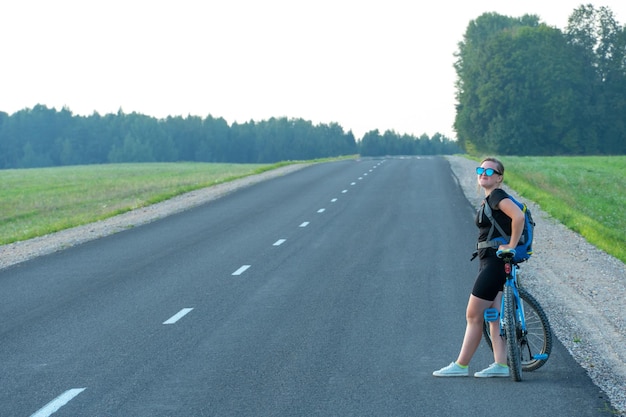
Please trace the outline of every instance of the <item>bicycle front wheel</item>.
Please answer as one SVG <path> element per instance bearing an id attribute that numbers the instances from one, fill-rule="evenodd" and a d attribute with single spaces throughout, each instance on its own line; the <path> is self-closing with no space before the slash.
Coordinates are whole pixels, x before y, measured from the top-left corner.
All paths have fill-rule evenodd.
<path id="1" fill-rule="evenodd" d="M 517 319 L 516 308 L 516 300 L 513 289 L 510 285 L 505 285 L 503 293 L 504 305 L 503 320 L 504 318 L 504 330 L 506 341 L 507 357 L 511 378 L 515 381 L 521 381 L 522 377 L 522 369 L 520 349 L 521 345 L 520 341 L 521 331 L 521 326 Z"/>
<path id="2" fill-rule="evenodd" d="M 536 299 L 521 286 L 518 289 L 523 306 L 527 332 L 522 338 L 521 347 L 521 355 L 522 371 L 529 372 L 538 369 L 545 364 L 551 353 L 552 343 L 552 334 L 550 324 L 544 311 Z M 485 322 L 483 328 L 483 333 L 489 348 L 493 350 L 490 331 L 489 324 Z"/>

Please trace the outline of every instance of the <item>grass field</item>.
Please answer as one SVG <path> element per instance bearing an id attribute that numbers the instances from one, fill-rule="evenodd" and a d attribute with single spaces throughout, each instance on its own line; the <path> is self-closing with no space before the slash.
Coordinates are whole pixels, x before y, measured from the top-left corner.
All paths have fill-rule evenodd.
<path id="1" fill-rule="evenodd" d="M 524 197 L 538 203 L 543 210 L 572 230 L 583 236 L 587 241 L 626 263 L 626 156 L 612 156 L 610 157 L 501 157 L 506 169 L 505 182 Z"/>
<path id="2" fill-rule="evenodd" d="M 151 164 L 121 164 L 14 170 L 0 170 L 0 245 L 27 239 L 75 226 L 92 222 L 167 199 L 182 193 L 268 170 L 285 164 L 267 165 L 181 163 Z M 506 167 L 506 183 L 526 198 L 538 203 L 542 209 L 571 229 L 581 234 L 591 243 L 626 263 L 626 156 L 612 157 L 501 157 Z"/>
<path id="3" fill-rule="evenodd" d="M 154 163 L 150 164 L 117 164 L 13 170 L 0 170 L 0 244 L 15 242 L 103 219 L 140 207 L 152 204 L 186 192 L 272 169 L 281 165 L 185 163 Z"/>

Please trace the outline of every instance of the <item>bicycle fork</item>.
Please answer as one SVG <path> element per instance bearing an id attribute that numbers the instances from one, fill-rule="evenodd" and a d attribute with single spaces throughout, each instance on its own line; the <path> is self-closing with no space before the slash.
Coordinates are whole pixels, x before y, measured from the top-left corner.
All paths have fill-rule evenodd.
<path id="1" fill-rule="evenodd" d="M 525 337 L 527 332 L 523 307 L 516 285 L 514 284 L 515 278 L 515 270 L 507 270 L 508 275 L 505 285 L 512 287 L 516 305 L 515 312 L 518 323 L 520 323 L 520 329 L 522 337 Z M 484 311 L 484 320 L 487 322 L 492 322 L 498 320 L 500 321 L 500 336 L 505 338 L 504 323 L 504 317 L 501 316 L 499 311 L 495 308 L 489 308 Z M 504 311 L 504 297 L 502 297 L 500 311 Z"/>

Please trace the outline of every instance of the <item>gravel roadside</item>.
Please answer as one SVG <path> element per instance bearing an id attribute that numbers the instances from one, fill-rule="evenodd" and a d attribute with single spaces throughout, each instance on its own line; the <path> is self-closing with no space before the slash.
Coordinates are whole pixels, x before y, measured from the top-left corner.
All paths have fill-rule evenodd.
<path id="1" fill-rule="evenodd" d="M 626 264 L 591 245 L 579 235 L 566 228 L 546 213 L 537 205 L 505 186 L 505 191 L 526 202 L 533 214 L 536 226 L 533 248 L 535 252 L 531 260 L 524 264 L 520 274 L 520 280 L 538 300 L 548 315 L 554 333 L 580 365 L 585 369 L 596 385 L 606 393 L 618 415 L 626 416 Z M 484 196 L 477 187 L 475 172 L 476 162 L 462 157 L 447 157 L 457 181 L 474 207 L 478 208 Z"/>
<path id="2" fill-rule="evenodd" d="M 534 203 L 524 199 L 532 211 L 537 228 L 533 259 L 525 264 L 520 279 L 542 305 L 550 318 L 554 333 L 577 361 L 585 368 L 595 384 L 605 392 L 619 415 L 626 416 L 626 266 L 620 261 L 589 244 L 577 234 L 569 230 L 545 213 Z M 308 164 L 296 164 L 204 189 L 191 192 L 161 203 L 138 209 L 109 219 L 29 240 L 0 246 L 0 269 L 43 255 L 48 254 L 149 222 L 219 198 L 237 189 L 304 168 Z M 476 185 L 474 170 L 476 162 L 462 157 L 447 157 L 457 181 L 473 206 L 477 208 L 482 200 L 482 196 Z M 517 197 L 514 191 L 505 187 L 506 191 Z"/>

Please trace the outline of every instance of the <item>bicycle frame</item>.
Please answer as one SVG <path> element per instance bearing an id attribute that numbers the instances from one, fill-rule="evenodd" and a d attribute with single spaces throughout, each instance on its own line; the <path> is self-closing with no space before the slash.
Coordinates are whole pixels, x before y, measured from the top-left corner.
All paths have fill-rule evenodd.
<path id="1" fill-rule="evenodd" d="M 515 300 L 516 307 L 515 312 L 518 323 L 519 321 L 521 333 L 520 338 L 525 341 L 528 334 L 526 319 L 523 300 L 521 298 L 518 288 L 517 273 L 518 265 L 511 262 L 505 262 L 505 271 L 507 274 L 507 279 L 504 285 L 512 288 Z M 547 360 L 549 356 L 547 353 L 533 354 L 532 358 L 536 360 Z M 499 328 L 500 326 L 500 335 L 504 337 L 504 320 L 502 315 L 500 315 Z M 501 311 L 504 311 L 504 297 L 502 297 L 501 306 Z"/>
<path id="2" fill-rule="evenodd" d="M 522 301 L 519 294 L 517 283 L 517 273 L 518 265 L 509 262 L 505 262 L 505 271 L 507 274 L 505 285 L 512 288 L 516 304 L 515 314 L 521 327 L 522 337 L 523 337 L 527 334 L 527 330 Z M 504 337 L 505 335 L 503 314 L 500 314 L 500 318 L 499 322 L 500 326 L 500 336 Z M 505 307 L 505 300 L 502 296 L 500 311 L 503 312 Z"/>
<path id="3" fill-rule="evenodd" d="M 484 316 L 483 332 L 490 348 L 493 348 L 489 323 L 498 322 L 499 332 L 492 332 L 499 335 L 506 342 L 507 359 L 513 380 L 522 381 L 522 371 L 533 371 L 543 366 L 549 357 L 552 346 L 552 337 L 549 323 L 544 311 L 536 300 L 520 286 L 517 275 L 519 266 L 512 261 L 511 251 L 497 255 L 503 259 L 506 278 L 503 288 L 503 293 L 499 311 L 495 308 L 485 309 Z M 530 308 L 528 318 L 526 314 L 525 308 Z"/>
<path id="4" fill-rule="evenodd" d="M 522 333 L 524 336 L 527 332 L 526 324 L 522 301 L 517 286 L 517 272 L 518 266 L 509 262 L 505 262 L 505 271 L 507 274 L 505 285 L 512 288 L 516 303 L 516 316 L 521 326 Z M 504 322 L 504 317 L 502 313 L 505 307 L 505 299 L 502 297 L 500 309 L 500 313 L 494 308 L 487 309 L 484 313 L 485 320 L 491 322 L 499 319 L 500 336 L 505 337 Z"/>

